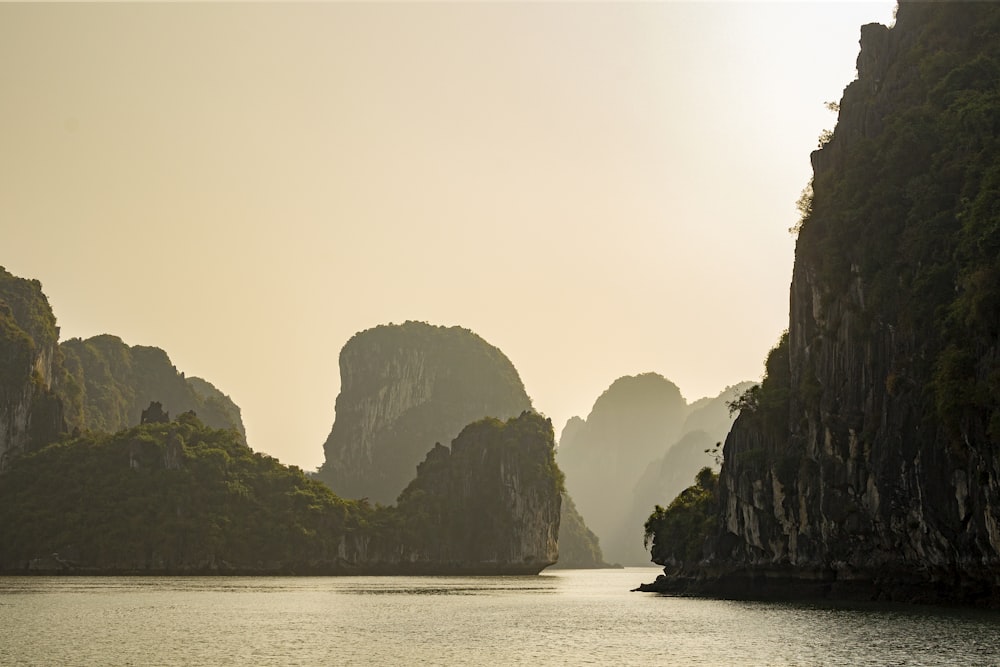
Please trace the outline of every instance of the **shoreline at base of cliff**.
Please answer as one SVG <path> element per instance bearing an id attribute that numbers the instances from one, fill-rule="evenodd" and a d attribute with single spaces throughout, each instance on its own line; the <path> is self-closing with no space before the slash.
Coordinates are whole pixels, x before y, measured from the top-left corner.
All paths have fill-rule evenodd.
<path id="1" fill-rule="evenodd" d="M 276 565 L 255 567 L 223 565 L 185 568 L 105 568 L 71 565 L 60 566 L 50 565 L 0 569 L 0 577 L 15 576 L 85 576 L 103 577 L 122 576 L 178 577 L 226 576 L 243 577 L 270 576 L 535 576 L 551 565 L 542 563 L 527 563 L 522 565 L 500 564 L 460 564 L 414 563 L 405 565 L 395 564 L 370 564 L 360 565 L 340 563 Z"/>
<path id="2" fill-rule="evenodd" d="M 676 573 L 659 575 L 654 582 L 641 584 L 632 591 L 657 593 L 670 596 L 763 601 L 800 601 L 877 602 L 965 606 L 1000 609 L 1000 587 L 982 579 L 972 579 L 954 572 L 852 572 L 846 575 L 832 569 L 810 570 L 776 567 L 772 568 L 743 568 L 707 573 L 690 574 Z"/>

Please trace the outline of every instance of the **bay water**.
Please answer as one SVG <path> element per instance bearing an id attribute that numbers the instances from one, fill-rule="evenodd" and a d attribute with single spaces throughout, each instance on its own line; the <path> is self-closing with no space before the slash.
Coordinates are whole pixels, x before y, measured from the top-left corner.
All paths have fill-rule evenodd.
<path id="1" fill-rule="evenodd" d="M 640 583 L 653 580 L 660 571 L 651 567 L 619 570 L 552 570 L 526 577 L 0 577 L 0 665 L 742 665 L 1000 665 L 1000 612 L 905 605 L 743 602 L 671 597 L 629 591 Z"/>

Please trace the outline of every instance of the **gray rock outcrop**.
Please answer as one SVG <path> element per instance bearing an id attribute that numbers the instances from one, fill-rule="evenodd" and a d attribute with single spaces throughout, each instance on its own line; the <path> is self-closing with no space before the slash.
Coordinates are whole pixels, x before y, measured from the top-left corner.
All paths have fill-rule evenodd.
<path id="1" fill-rule="evenodd" d="M 341 389 L 336 401 L 336 418 L 324 448 L 325 462 L 316 475 L 342 497 L 365 498 L 385 504 L 392 503 L 414 475 L 417 466 L 436 443 L 449 443 L 469 423 L 489 416 L 504 420 L 531 409 L 531 402 L 513 365 L 502 352 L 469 330 L 458 327 L 439 327 L 420 322 L 407 322 L 401 325 L 384 325 L 358 333 L 343 347 L 340 356 Z"/>

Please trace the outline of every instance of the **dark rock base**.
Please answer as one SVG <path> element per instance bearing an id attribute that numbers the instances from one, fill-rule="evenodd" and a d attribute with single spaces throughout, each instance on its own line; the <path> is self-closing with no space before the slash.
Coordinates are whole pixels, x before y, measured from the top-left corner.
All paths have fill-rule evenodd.
<path id="1" fill-rule="evenodd" d="M 966 574 L 939 572 L 853 572 L 846 576 L 833 570 L 794 570 L 790 568 L 743 568 L 722 572 L 687 574 L 676 573 L 659 575 L 654 582 L 640 585 L 635 591 L 660 593 L 667 595 L 739 600 L 784 601 L 799 600 L 866 601 L 965 606 L 1000 609 L 1000 572 L 987 577 L 973 577 Z"/>

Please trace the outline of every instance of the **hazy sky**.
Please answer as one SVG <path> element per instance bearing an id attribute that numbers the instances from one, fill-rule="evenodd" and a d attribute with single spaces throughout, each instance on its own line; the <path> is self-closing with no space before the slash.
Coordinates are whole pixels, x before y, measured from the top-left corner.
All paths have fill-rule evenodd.
<path id="1" fill-rule="evenodd" d="M 16 275 L 40 279 L 66 339 L 113 332 L 128 343 L 164 347 L 179 370 L 211 380 L 241 406 L 251 447 L 310 470 L 321 464 L 339 387 L 338 351 L 355 332 L 383 323 L 413 320 L 468 327 L 505 352 L 518 369 L 535 406 L 560 428 L 571 415 L 586 416 L 596 397 L 619 376 L 655 370 L 675 382 L 689 401 L 762 374 L 763 360 L 787 324 L 796 199 L 810 178 L 809 154 L 836 116 L 824 108 L 854 78 L 860 25 L 891 22 L 894 2 L 372 4 L 0 4 L 0 264 Z"/>

